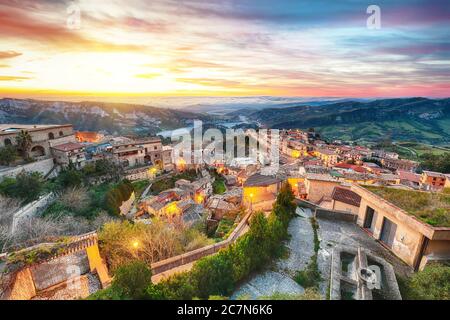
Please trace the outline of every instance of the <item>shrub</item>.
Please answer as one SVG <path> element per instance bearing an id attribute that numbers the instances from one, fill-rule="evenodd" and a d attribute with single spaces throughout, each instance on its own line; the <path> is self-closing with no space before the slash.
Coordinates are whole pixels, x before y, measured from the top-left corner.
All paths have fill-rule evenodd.
<path id="1" fill-rule="evenodd" d="M 17 175 L 15 179 L 13 178 L 4 178 L 0 185 L 0 191 L 1 193 L 10 197 L 17 198 L 21 199 L 24 203 L 27 203 L 36 200 L 41 194 L 44 190 L 44 180 L 42 174 L 38 172 L 22 172 Z"/>
<path id="2" fill-rule="evenodd" d="M 180 273 L 172 276 L 160 283 L 155 285 L 150 285 L 147 289 L 147 294 L 150 299 L 155 300 L 188 300 L 194 298 L 195 291 L 188 273 Z"/>
<path id="3" fill-rule="evenodd" d="M 59 200 L 64 206 L 73 211 L 77 213 L 80 213 L 85 210 L 89 207 L 89 196 L 86 189 L 82 188 L 78 188 L 74 187 L 75 188 L 68 189 L 61 194 Z"/>
<path id="4" fill-rule="evenodd" d="M 10 145 L 6 145 L 5 147 L 1 147 L 0 150 L 0 164 L 3 165 L 7 165 L 7 166 L 11 163 L 15 161 L 18 156 L 18 155 L 17 151 L 15 147 Z"/>
<path id="5" fill-rule="evenodd" d="M 416 272 L 409 280 L 403 279 L 399 281 L 403 299 L 414 300 L 450 300 L 450 266 L 436 263 L 426 266 L 423 271 Z"/>
<path id="6" fill-rule="evenodd" d="M 116 186 L 112 188 L 107 192 L 105 196 L 104 207 L 110 214 L 115 215 L 120 215 L 120 207 L 124 201 L 129 199 L 134 189 L 131 183 L 127 180 L 123 180 Z"/>
<path id="7" fill-rule="evenodd" d="M 224 250 L 213 256 L 209 256 L 199 260 L 194 266 L 190 273 L 191 278 L 195 288 L 197 296 L 201 298 L 207 298 L 211 295 L 229 295 L 232 291 L 234 287 L 234 281 L 231 271 L 233 268 L 233 262 Z"/>
<path id="8" fill-rule="evenodd" d="M 69 166 L 69 168 L 62 170 L 58 176 L 57 180 L 58 180 L 59 184 L 64 188 L 75 187 L 82 185 L 83 179 L 83 175 L 81 171 L 76 170 L 76 169 Z"/>
<path id="9" fill-rule="evenodd" d="M 135 261 L 128 264 L 117 269 L 114 279 L 112 283 L 113 290 L 120 293 L 124 298 L 137 299 L 142 299 L 146 297 L 146 290 L 150 283 L 151 285 L 151 279 L 152 275 L 151 270 L 146 264 L 140 261 Z"/>

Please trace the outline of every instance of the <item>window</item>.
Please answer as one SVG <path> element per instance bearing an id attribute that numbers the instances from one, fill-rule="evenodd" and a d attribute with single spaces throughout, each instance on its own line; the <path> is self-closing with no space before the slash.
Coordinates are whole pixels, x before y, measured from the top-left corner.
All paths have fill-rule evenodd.
<path id="1" fill-rule="evenodd" d="M 154 146 L 154 150 L 157 150 L 157 146 Z"/>
<path id="2" fill-rule="evenodd" d="M 4 140 L 4 144 L 5 146 L 10 145 L 12 145 L 12 143 L 10 139 L 8 138 Z"/>
<path id="3" fill-rule="evenodd" d="M 54 139 L 54 135 L 51 131 L 48 135 L 49 139 L 52 140 Z"/>
<path id="4" fill-rule="evenodd" d="M 62 131 L 59 131 L 59 135 L 60 137 L 64 135 Z"/>

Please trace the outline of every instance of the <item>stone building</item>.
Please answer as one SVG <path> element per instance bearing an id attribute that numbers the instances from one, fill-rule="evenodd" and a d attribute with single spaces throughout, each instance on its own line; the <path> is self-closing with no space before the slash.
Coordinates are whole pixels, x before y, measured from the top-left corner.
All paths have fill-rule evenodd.
<path id="1" fill-rule="evenodd" d="M 63 167 L 67 167 L 70 164 L 74 165 L 76 169 L 81 169 L 86 164 L 86 158 L 85 154 L 84 145 L 77 143 L 70 142 L 51 147 L 51 152 L 55 160 L 55 162 Z"/>
<path id="2" fill-rule="evenodd" d="M 315 203 L 319 203 L 324 197 L 330 197 L 335 187 L 340 185 L 341 183 L 340 181 L 334 178 L 328 174 L 310 174 L 305 174 L 305 187 L 307 196 L 307 200 Z"/>
<path id="3" fill-rule="evenodd" d="M 435 260 L 450 260 L 450 227 L 446 226 L 433 226 L 416 216 L 397 206 L 364 187 L 356 185 L 352 185 L 350 189 L 361 197 L 361 202 L 358 214 L 357 224 L 360 226 L 387 248 L 409 265 L 417 270 L 423 268 L 427 262 Z M 415 197 L 416 193 L 427 194 L 419 191 L 404 191 L 411 193 L 411 197 Z"/>
<path id="4" fill-rule="evenodd" d="M 243 191 L 242 204 L 247 208 L 251 210 L 270 210 L 277 197 L 277 195 L 281 187 L 282 180 L 274 176 L 268 175 L 264 175 L 257 173 L 249 177 L 245 182 L 243 186 Z"/>
<path id="5" fill-rule="evenodd" d="M 109 286 L 111 281 L 107 267 L 99 254 L 97 234 L 95 232 L 73 237 L 65 242 L 45 243 L 3 255 L 0 260 L 0 270 L 4 269 L 9 271 L 2 274 L 2 286 L 0 290 L 0 299 L 11 300 L 64 300 L 85 298 L 96 291 Z M 16 262 L 18 256 L 31 257 L 26 261 L 34 261 L 18 267 Z"/>
<path id="6" fill-rule="evenodd" d="M 76 142 L 72 124 L 60 125 L 34 125 L 12 124 L 0 124 L 0 146 L 12 145 L 16 145 L 16 138 L 21 131 L 27 131 L 31 137 L 32 141 L 29 153 L 30 156 L 35 159 L 40 159 L 46 157 L 50 157 L 50 147 L 70 142 Z"/>
<path id="7" fill-rule="evenodd" d="M 446 175 L 438 172 L 427 171 L 423 171 L 423 172 L 420 178 L 420 183 L 423 188 L 427 190 L 436 191 L 442 190 L 445 186 L 447 178 Z"/>
<path id="8" fill-rule="evenodd" d="M 161 169 L 165 169 L 170 167 L 172 163 L 172 148 L 163 148 L 160 138 L 149 138 L 140 140 L 124 139 L 117 142 L 112 142 L 112 152 L 114 160 L 119 164 L 126 168 L 146 165 L 151 164 L 158 166 Z"/>

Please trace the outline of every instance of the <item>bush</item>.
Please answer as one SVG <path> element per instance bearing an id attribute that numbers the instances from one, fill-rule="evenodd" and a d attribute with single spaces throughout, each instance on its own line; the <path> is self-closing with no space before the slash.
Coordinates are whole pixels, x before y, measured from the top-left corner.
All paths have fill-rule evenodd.
<path id="1" fill-rule="evenodd" d="M 21 199 L 24 203 L 27 203 L 36 200 L 41 194 L 44 190 L 45 183 L 42 174 L 38 172 L 32 172 L 30 173 L 24 172 L 17 174 L 16 179 L 12 178 L 4 178 L 0 185 L 0 193 L 10 197 Z"/>
<path id="2" fill-rule="evenodd" d="M 426 266 L 423 271 L 416 272 L 410 279 L 399 279 L 399 284 L 403 299 L 408 300 L 450 300 L 450 266 L 436 263 Z"/>
<path id="3" fill-rule="evenodd" d="M 69 168 L 62 170 L 58 176 L 57 180 L 61 186 L 61 187 L 65 188 L 81 186 L 83 182 L 83 176 L 82 172 L 75 169 L 76 168 L 69 167 Z"/>
<path id="4" fill-rule="evenodd" d="M 137 299 L 142 299 L 146 297 L 146 290 L 150 283 L 151 285 L 151 279 L 152 275 L 151 270 L 146 264 L 140 261 L 135 261 L 121 267 L 116 271 L 114 279 L 112 283 L 113 290 L 120 293 L 124 298 Z"/>
<path id="5" fill-rule="evenodd" d="M 112 215 L 120 215 L 120 207 L 124 201 L 127 201 L 130 197 L 134 189 L 130 181 L 126 180 L 122 180 L 118 185 L 111 189 L 106 193 L 105 198 L 104 208 Z"/>
<path id="6" fill-rule="evenodd" d="M 189 300 L 194 297 L 195 291 L 188 273 L 180 273 L 172 276 L 164 280 L 165 281 L 155 285 L 150 285 L 147 289 L 147 294 L 149 299 L 156 300 Z"/>
<path id="7" fill-rule="evenodd" d="M 318 271 L 317 257 L 318 256 L 314 255 L 308 265 L 305 269 L 306 270 L 298 271 L 298 272 L 294 278 L 294 280 L 298 283 L 304 288 L 318 288 L 319 283 L 321 280 L 321 276 L 319 270 Z"/>
<path id="8" fill-rule="evenodd" d="M 17 159 L 18 155 L 17 151 L 15 147 L 10 145 L 6 145 L 5 147 L 1 147 L 0 150 L 0 164 L 8 166 L 9 164 L 13 162 Z"/>
<path id="9" fill-rule="evenodd" d="M 60 197 L 59 200 L 65 207 L 72 211 L 76 213 L 81 213 L 89 207 L 89 203 L 90 201 L 88 193 L 86 189 L 82 188 L 71 188 L 63 192 Z"/>
<path id="10" fill-rule="evenodd" d="M 212 184 L 214 194 L 221 194 L 225 193 L 227 189 L 226 188 L 225 183 L 223 179 L 224 178 L 218 178 L 220 179 L 215 178 L 217 179 L 213 182 L 213 186 Z"/>

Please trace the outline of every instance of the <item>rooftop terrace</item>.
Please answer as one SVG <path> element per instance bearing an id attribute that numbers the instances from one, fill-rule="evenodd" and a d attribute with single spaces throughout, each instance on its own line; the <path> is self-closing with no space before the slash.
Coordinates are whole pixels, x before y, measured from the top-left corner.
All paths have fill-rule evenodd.
<path id="1" fill-rule="evenodd" d="M 407 190 L 403 190 L 385 187 L 364 186 L 365 188 L 388 201 L 407 212 L 421 221 L 435 227 L 450 227 L 450 194 L 424 192 Z"/>

